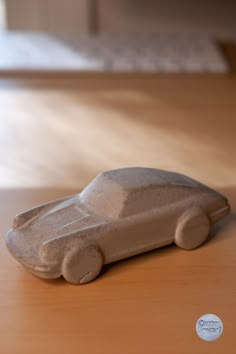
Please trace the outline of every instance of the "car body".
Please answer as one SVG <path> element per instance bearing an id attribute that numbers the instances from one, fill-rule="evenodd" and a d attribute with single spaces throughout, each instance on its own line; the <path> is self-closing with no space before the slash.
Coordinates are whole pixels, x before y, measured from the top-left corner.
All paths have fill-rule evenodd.
<path id="1" fill-rule="evenodd" d="M 173 243 L 185 249 L 192 249 L 201 245 L 207 238 L 210 226 L 229 213 L 230 207 L 226 198 L 217 192 L 202 184 L 188 177 L 177 173 L 151 168 L 134 167 L 114 170 L 99 174 L 81 193 L 41 205 L 16 216 L 13 222 L 13 227 L 6 235 L 6 243 L 11 254 L 28 269 L 37 276 L 49 279 L 62 276 L 71 283 L 85 283 L 94 279 L 100 272 L 103 264 L 112 262 Z"/>

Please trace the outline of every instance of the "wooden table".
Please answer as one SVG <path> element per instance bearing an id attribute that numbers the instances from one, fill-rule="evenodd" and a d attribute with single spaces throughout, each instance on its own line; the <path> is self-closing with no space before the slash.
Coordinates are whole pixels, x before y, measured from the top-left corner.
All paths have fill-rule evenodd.
<path id="1" fill-rule="evenodd" d="M 3 81 L 0 86 L 0 173 L 0 214 L 1 218 L 0 275 L 0 354 L 118 354 L 122 353 L 131 354 L 182 354 L 235 353 L 236 343 L 235 329 L 236 307 L 236 215 L 235 155 L 236 149 L 236 79 L 222 76 L 190 77 L 176 77 L 110 78 L 55 80 L 41 82 Z M 104 274 L 94 282 L 83 286 L 73 286 L 63 280 L 43 281 L 26 272 L 8 253 L 4 243 L 4 236 L 15 214 L 34 205 L 81 190 L 98 171 L 128 165 L 142 165 L 173 169 L 193 176 L 214 187 L 229 197 L 233 213 L 213 229 L 210 241 L 198 250 L 188 252 L 172 246 L 114 264 L 106 268 Z M 205 342 L 196 336 L 195 327 L 197 319 L 204 313 L 215 313 L 222 319 L 224 326 L 223 336 L 214 342 Z"/>

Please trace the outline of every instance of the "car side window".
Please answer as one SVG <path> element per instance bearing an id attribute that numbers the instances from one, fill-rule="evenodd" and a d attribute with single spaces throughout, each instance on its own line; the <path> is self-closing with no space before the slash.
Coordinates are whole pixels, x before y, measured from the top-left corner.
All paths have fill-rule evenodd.
<path id="1" fill-rule="evenodd" d="M 124 206 L 120 216 L 123 217 L 140 213 L 156 208 L 160 208 L 165 206 L 176 202 L 180 200 L 189 194 L 189 190 L 185 188 L 171 185 L 168 185 L 157 188 L 143 190 L 131 191 L 127 197 L 126 202 Z"/>

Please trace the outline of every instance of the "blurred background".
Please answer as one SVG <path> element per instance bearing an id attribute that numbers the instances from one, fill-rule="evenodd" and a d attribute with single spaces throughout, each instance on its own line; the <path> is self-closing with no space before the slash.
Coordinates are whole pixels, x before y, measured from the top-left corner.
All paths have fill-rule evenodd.
<path id="1" fill-rule="evenodd" d="M 99 171 L 124 166 L 139 165 L 173 169 L 202 179 L 209 183 L 222 184 L 222 180 L 232 184 L 235 176 L 234 159 L 231 154 L 235 128 L 235 80 L 234 76 L 236 64 L 236 1 L 216 0 L 197 1 L 193 0 L 150 0 L 144 1 L 128 0 L 0 0 L 0 187 L 64 187 L 82 189 Z"/>

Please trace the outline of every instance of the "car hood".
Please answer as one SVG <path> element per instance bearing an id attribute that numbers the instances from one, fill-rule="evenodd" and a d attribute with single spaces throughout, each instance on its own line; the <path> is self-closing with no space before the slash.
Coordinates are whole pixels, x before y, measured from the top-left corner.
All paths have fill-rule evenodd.
<path id="1" fill-rule="evenodd" d="M 6 242 L 9 250 L 15 258 L 25 265 L 28 266 L 36 264 L 40 266 L 42 263 L 39 256 L 39 252 L 41 245 L 45 242 L 60 236 L 80 231 L 89 226 L 93 225 L 97 225 L 104 222 L 104 220 L 88 211 L 86 207 L 80 202 L 79 195 L 75 195 L 60 202 L 54 203 L 50 206 L 46 204 L 38 207 L 38 214 L 37 212 L 37 208 L 34 209 L 33 218 L 28 220 L 27 219 L 27 213 L 32 217 L 32 209 L 24 214 L 24 224 L 20 226 L 11 228 L 6 237 Z"/>

